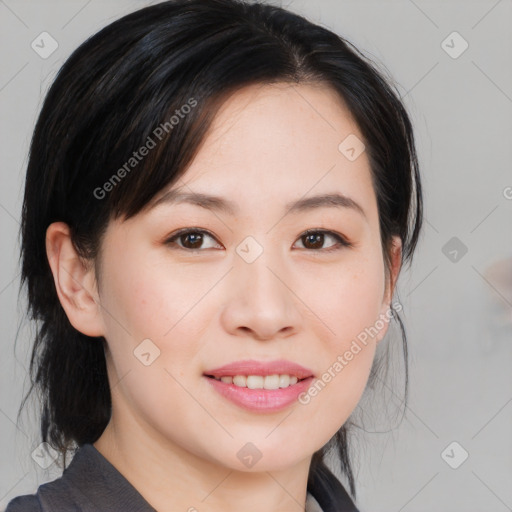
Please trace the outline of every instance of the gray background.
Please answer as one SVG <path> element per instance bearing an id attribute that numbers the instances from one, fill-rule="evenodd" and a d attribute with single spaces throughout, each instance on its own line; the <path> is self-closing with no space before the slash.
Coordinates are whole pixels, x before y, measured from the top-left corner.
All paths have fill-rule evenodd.
<path id="1" fill-rule="evenodd" d="M 403 304 L 411 357 L 410 398 L 403 420 L 397 415 L 367 423 L 353 438 L 360 509 L 364 511 L 512 511 L 512 199 L 512 1 L 446 1 L 407 0 L 385 1 L 293 0 L 282 4 L 345 36 L 392 75 L 414 122 L 425 194 L 426 222 L 413 266 L 400 276 L 398 296 Z M 40 1 L 0 0 L 1 73 L 0 102 L 2 111 L 0 217 L 2 248 L 0 271 L 0 304 L 3 348 L 0 363 L 0 510 L 16 495 L 35 492 L 38 485 L 61 475 L 54 464 L 44 471 L 30 456 L 38 445 L 35 409 L 31 403 L 17 427 L 16 416 L 23 393 L 28 389 L 27 370 L 32 328 L 23 318 L 24 300 L 19 300 L 18 233 L 24 174 L 30 137 L 45 91 L 64 60 L 84 39 L 113 20 L 151 2 L 120 0 Z M 50 33 L 60 46 L 51 56 L 43 60 L 30 46 L 42 31 Z M 401 394 L 397 391 L 375 396 L 389 413 Z M 470 46 L 455 58 L 464 41 L 449 35 L 456 30 Z M 13 345 L 19 327 L 16 353 Z M 470 455 L 462 464 L 464 450 Z"/>

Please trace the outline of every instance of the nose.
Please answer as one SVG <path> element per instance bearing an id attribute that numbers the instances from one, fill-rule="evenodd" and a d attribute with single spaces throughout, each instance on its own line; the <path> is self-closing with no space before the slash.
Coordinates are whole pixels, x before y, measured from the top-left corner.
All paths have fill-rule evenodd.
<path id="1" fill-rule="evenodd" d="M 257 260 L 249 264 L 241 259 L 235 263 L 235 267 L 229 274 L 227 286 L 228 299 L 221 314 L 221 321 L 226 331 L 233 335 L 251 337 L 258 340 L 268 340 L 276 338 L 285 338 L 299 331 L 302 324 L 302 317 L 300 309 L 301 301 L 294 291 L 294 285 L 292 273 L 286 270 L 285 265 L 277 265 L 275 261 L 271 262 L 264 252 Z"/>

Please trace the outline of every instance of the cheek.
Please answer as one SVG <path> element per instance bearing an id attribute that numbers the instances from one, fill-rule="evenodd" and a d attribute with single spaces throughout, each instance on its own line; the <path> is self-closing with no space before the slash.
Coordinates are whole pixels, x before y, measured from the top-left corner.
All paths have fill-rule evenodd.
<path id="1" fill-rule="evenodd" d="M 181 400 L 190 400 L 179 383 L 195 377 L 191 372 L 197 372 L 198 378 L 202 365 L 204 332 L 216 312 L 211 291 L 219 280 L 219 272 L 213 272 L 205 265 L 202 272 L 194 266 L 187 267 L 183 264 L 172 264 L 164 257 L 148 258 L 148 252 L 133 250 L 121 252 L 131 255 L 127 258 L 120 257 L 110 260 L 117 262 L 104 274 L 109 277 L 104 290 L 109 294 L 101 299 L 109 313 L 104 316 L 107 327 L 107 338 L 112 357 L 111 365 L 115 371 L 115 382 L 129 373 L 129 377 L 123 387 L 136 403 L 150 411 L 162 410 L 158 405 L 158 399 L 163 389 L 167 397 L 173 396 L 177 403 Z"/>
<path id="2" fill-rule="evenodd" d="M 198 361 L 202 354 L 200 345 L 202 325 L 198 316 L 201 310 L 201 301 L 214 283 L 204 277 L 195 277 L 191 271 L 185 277 L 173 277 L 171 267 L 164 269 L 154 260 L 150 265 L 147 259 L 143 263 L 133 253 L 129 261 L 119 262 L 110 268 L 105 289 L 108 295 L 103 298 L 108 314 L 104 315 L 107 326 L 107 338 L 112 357 L 109 361 L 113 371 L 111 387 L 118 398 L 118 403 L 130 402 L 130 408 L 134 410 L 157 430 L 166 432 L 169 438 L 183 434 L 182 444 L 187 443 L 187 436 L 182 431 L 182 423 L 197 423 L 198 429 L 202 421 L 211 428 L 203 410 L 187 391 L 190 387 L 191 371 L 200 368 Z"/>
<path id="3" fill-rule="evenodd" d="M 153 265 L 141 263 L 137 265 L 137 258 L 131 258 L 130 262 L 112 269 L 107 286 L 108 296 L 103 299 L 110 314 L 106 315 L 108 338 L 113 344 L 121 345 L 120 349 L 125 353 L 127 342 L 132 346 L 132 350 L 145 339 L 150 339 L 164 353 L 171 342 L 179 345 L 172 353 L 179 359 L 184 350 L 183 358 L 194 352 L 195 328 L 200 328 L 199 322 L 192 322 L 195 312 L 195 307 L 206 294 L 211 284 L 193 273 L 187 273 L 187 278 L 180 277 L 179 269 L 168 268 L 164 269 L 158 266 L 157 262 Z M 183 331 L 185 325 L 187 337 Z"/>
<path id="4" fill-rule="evenodd" d="M 359 401 L 366 385 L 373 362 L 376 345 L 376 326 L 381 326 L 379 321 L 384 291 L 384 265 L 377 253 L 367 255 L 360 255 L 356 258 L 347 259 L 347 264 L 334 273 L 330 268 L 327 276 L 317 275 L 317 291 L 320 283 L 326 283 L 319 293 L 308 293 L 308 305 L 322 321 L 312 321 L 309 325 L 314 327 L 316 339 L 321 340 L 318 353 L 322 355 L 320 368 L 322 372 L 317 381 L 299 402 L 308 410 L 308 415 L 322 417 L 329 434 L 333 434 L 347 419 Z M 309 284 L 307 278 L 301 293 L 305 294 Z"/>
<path id="5" fill-rule="evenodd" d="M 384 292 L 385 279 L 383 262 L 378 253 L 374 252 L 369 254 L 355 253 L 349 257 L 341 265 L 316 269 L 310 272 L 306 271 L 301 273 L 301 279 L 296 282 L 301 284 L 300 297 L 307 297 L 306 305 L 323 321 L 309 324 L 318 330 L 318 339 L 325 340 L 331 354 L 335 351 L 344 349 L 355 338 L 362 332 L 374 325 L 381 311 Z"/>
<path id="6" fill-rule="evenodd" d="M 361 332 L 375 324 L 381 311 L 384 291 L 384 279 L 383 270 L 378 266 L 373 267 L 368 266 L 363 269 L 342 277 L 336 289 L 339 292 L 330 309 L 332 320 L 335 324 L 336 339 L 340 342 L 357 337 Z"/>

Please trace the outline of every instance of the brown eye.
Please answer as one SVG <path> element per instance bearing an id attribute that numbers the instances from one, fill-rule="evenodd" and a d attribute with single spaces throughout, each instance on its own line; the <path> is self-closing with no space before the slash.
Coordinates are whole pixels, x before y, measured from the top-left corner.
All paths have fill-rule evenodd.
<path id="1" fill-rule="evenodd" d="M 298 239 L 302 241 L 303 248 L 307 249 L 316 250 L 324 252 L 328 252 L 339 249 L 343 247 L 348 247 L 353 246 L 345 238 L 338 234 L 331 231 L 321 230 L 310 230 L 306 232 Z M 329 238 L 333 239 L 338 243 L 331 244 L 326 248 L 322 248 L 325 242 Z"/>
<path id="2" fill-rule="evenodd" d="M 212 246 L 208 247 L 203 247 L 204 241 L 210 239 L 216 242 L 212 245 L 214 246 L 218 245 L 214 237 L 204 230 L 190 229 L 186 229 L 180 231 L 169 238 L 165 243 L 171 245 L 177 245 L 178 249 L 183 249 L 191 251 L 212 248 Z"/>
<path id="3" fill-rule="evenodd" d="M 203 241 L 203 235 L 200 233 L 193 233 L 195 232 L 182 235 L 178 239 L 182 241 L 185 248 L 194 249 L 200 248 Z"/>
<path id="4" fill-rule="evenodd" d="M 324 233 L 314 233 L 312 234 L 304 235 L 303 239 L 304 241 L 303 243 L 306 248 L 317 249 L 321 249 L 324 243 L 325 235 Z"/>

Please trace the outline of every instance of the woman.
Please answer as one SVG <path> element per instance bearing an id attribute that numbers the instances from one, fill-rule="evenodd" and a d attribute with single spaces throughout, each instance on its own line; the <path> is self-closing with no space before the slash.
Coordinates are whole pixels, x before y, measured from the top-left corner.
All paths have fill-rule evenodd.
<path id="1" fill-rule="evenodd" d="M 396 93 L 376 69 L 344 39 L 282 8 L 237 0 L 172 0 L 141 9 L 111 24 L 82 44 L 63 65 L 46 98 L 34 132 L 27 173 L 22 222 L 22 274 L 33 317 L 40 321 L 31 361 L 32 384 L 42 395 L 41 440 L 62 455 L 64 467 L 68 450 L 75 455 L 62 477 L 8 503 L 7 512 L 36 510 L 281 511 L 353 511 L 356 492 L 348 445 L 349 418 L 379 363 L 375 353 L 393 318 L 401 323 L 406 360 L 405 334 L 392 296 L 402 264 L 412 258 L 422 224 L 422 195 L 411 122 Z M 327 455 L 334 449 L 351 494 L 328 468 Z"/>

